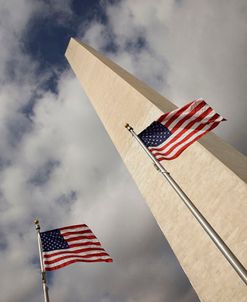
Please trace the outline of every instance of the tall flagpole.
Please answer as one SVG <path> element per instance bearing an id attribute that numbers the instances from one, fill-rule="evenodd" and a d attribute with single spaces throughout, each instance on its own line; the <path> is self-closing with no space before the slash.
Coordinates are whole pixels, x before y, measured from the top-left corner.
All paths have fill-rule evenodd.
<path id="1" fill-rule="evenodd" d="M 172 177 L 170 174 L 151 153 L 138 136 L 135 132 L 133 128 L 128 124 L 126 124 L 125 127 L 128 130 L 141 146 L 153 162 L 158 171 L 161 173 L 173 188 L 200 224 L 212 240 L 240 277 L 244 282 L 247 286 L 247 271 L 237 258 L 228 247 L 205 218 L 195 206 L 189 198 Z"/>
<path id="2" fill-rule="evenodd" d="M 42 250 L 40 234 L 40 228 L 39 221 L 37 218 L 34 222 L 37 233 L 38 245 L 39 249 L 40 265 L 41 269 L 42 285 L 44 296 L 44 300 L 45 302 L 49 302 L 48 287 L 46 281 L 46 273 L 44 267 L 42 254 Z"/>

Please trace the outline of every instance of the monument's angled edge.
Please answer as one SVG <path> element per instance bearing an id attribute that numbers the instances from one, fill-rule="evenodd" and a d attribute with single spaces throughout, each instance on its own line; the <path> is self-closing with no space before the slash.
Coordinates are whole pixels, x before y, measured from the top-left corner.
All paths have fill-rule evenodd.
<path id="1" fill-rule="evenodd" d="M 233 172 L 240 177 L 243 181 L 247 182 L 247 157 L 240 152 L 232 146 L 228 144 L 214 133 L 211 132 L 201 138 L 198 142 L 203 146 L 223 163 Z M 143 94 L 148 99 L 163 112 L 168 111 L 166 106 L 165 110 L 162 101 L 165 98 L 169 105 L 169 110 L 172 110 L 176 108 L 176 106 L 168 100 L 143 82 L 137 79 L 127 71 L 99 53 L 98 51 L 86 44 L 82 42 L 77 39 L 71 38 L 66 51 L 65 55 L 67 58 L 67 52 L 69 48 L 70 43 L 74 40 L 94 55 L 111 69 L 118 72 L 124 80 L 132 85 L 133 83 L 136 90 Z"/>

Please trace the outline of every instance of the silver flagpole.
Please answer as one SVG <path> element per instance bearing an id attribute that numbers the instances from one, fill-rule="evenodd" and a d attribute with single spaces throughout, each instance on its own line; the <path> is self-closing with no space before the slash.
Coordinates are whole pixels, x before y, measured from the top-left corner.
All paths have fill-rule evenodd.
<path id="1" fill-rule="evenodd" d="M 44 267 L 42 253 L 42 248 L 40 234 L 40 229 L 39 220 L 37 219 L 33 222 L 35 223 L 35 227 L 37 232 L 38 243 L 39 251 L 40 263 L 41 269 L 42 285 L 44 296 L 44 300 L 45 302 L 49 302 L 48 287 L 46 281 L 46 273 Z"/>
<path id="2" fill-rule="evenodd" d="M 247 271 L 237 258 L 212 227 L 205 218 L 195 206 L 189 198 L 172 177 L 170 174 L 151 153 L 138 136 L 130 125 L 126 123 L 125 127 L 132 135 L 138 142 L 153 162 L 158 171 L 162 174 L 173 188 L 189 209 L 193 215 L 197 220 L 213 241 L 217 247 L 222 253 L 237 273 L 247 286 Z"/>

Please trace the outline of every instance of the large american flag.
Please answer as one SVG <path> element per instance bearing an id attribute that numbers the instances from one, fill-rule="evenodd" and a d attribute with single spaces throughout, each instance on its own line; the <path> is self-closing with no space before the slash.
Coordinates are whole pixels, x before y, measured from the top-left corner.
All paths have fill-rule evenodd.
<path id="1" fill-rule="evenodd" d="M 68 226 L 40 233 L 41 240 L 42 246 L 42 252 L 43 260 L 45 271 L 50 271 L 55 270 L 76 262 L 112 262 L 112 259 L 106 251 L 102 247 L 100 243 L 96 237 L 86 224 L 76 225 Z"/>
<path id="2" fill-rule="evenodd" d="M 182 107 L 170 112 L 166 113 L 140 133 L 138 136 L 149 150 L 155 157 L 158 161 L 175 159 L 177 157 L 189 146 L 208 132 L 216 127 L 220 122 L 226 120 L 217 113 L 202 99 L 198 99 Z"/>

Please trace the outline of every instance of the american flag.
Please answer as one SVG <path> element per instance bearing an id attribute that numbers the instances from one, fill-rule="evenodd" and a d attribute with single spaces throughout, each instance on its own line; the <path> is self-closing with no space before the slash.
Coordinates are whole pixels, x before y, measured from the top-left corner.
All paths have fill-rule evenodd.
<path id="1" fill-rule="evenodd" d="M 75 225 L 63 227 L 58 229 L 50 230 L 45 232 L 41 232 L 40 235 L 42 246 L 42 252 L 43 260 L 45 271 L 50 271 L 55 270 L 76 262 L 112 262 L 112 259 L 106 251 L 102 247 L 100 243 L 96 237 L 86 224 L 81 224 L 79 225 Z"/>
<path id="2" fill-rule="evenodd" d="M 202 99 L 198 99 L 182 107 L 170 112 L 166 113 L 140 133 L 138 136 L 158 161 L 175 159 L 177 157 L 189 146 L 208 132 L 216 127 L 220 122 L 226 120 L 217 113 Z"/>

